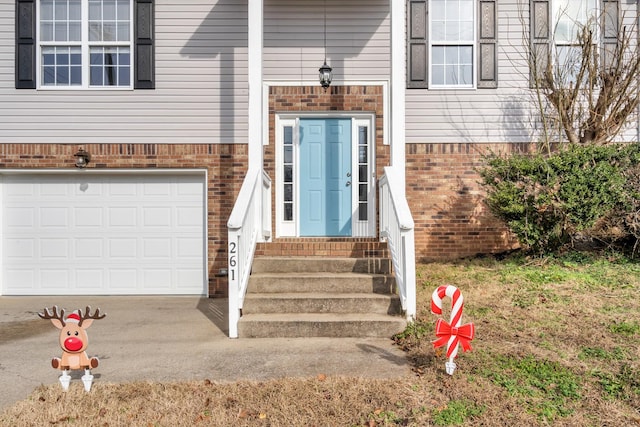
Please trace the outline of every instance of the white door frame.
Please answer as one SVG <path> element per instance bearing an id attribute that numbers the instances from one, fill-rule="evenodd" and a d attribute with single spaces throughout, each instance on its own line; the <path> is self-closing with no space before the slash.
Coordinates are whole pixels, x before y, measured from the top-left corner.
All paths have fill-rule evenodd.
<path id="1" fill-rule="evenodd" d="M 375 132 L 375 113 L 370 113 L 329 111 L 331 112 L 315 112 L 275 113 L 275 140 L 276 166 L 275 195 L 276 237 L 300 237 L 299 220 L 299 204 L 300 198 L 298 181 L 299 171 L 299 133 L 300 119 L 309 118 L 350 118 L 352 122 L 351 130 L 352 152 L 352 233 L 351 237 L 376 237 L 376 172 L 375 153 L 376 149 Z M 367 173 L 368 177 L 367 187 L 366 220 L 359 220 L 359 165 L 359 152 L 360 148 L 359 131 L 362 126 L 366 128 Z M 291 210 L 292 218 L 286 220 L 284 210 L 285 203 L 284 188 L 284 138 L 285 128 L 290 128 L 292 132 L 292 164 L 288 165 L 292 168 L 293 180 L 291 184 L 293 200 Z"/>

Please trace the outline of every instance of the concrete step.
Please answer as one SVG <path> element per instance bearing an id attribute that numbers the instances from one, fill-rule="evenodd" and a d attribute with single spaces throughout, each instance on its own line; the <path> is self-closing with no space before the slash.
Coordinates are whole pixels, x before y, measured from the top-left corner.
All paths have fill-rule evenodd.
<path id="1" fill-rule="evenodd" d="M 382 274 L 390 274 L 391 270 L 391 261 L 386 258 L 335 258 L 313 257 L 273 257 L 261 256 L 255 258 L 252 265 L 252 274 L 257 273 L 310 273 L 323 272 L 344 273 L 348 272 L 359 273 Z"/>
<path id="2" fill-rule="evenodd" d="M 254 273 L 249 277 L 248 293 L 273 293 L 318 292 L 335 294 L 336 293 L 364 293 L 393 294 L 396 290 L 395 278 L 389 275 L 353 273 L 301 273 Z"/>
<path id="3" fill-rule="evenodd" d="M 363 294 L 359 293 L 346 293 L 333 295 L 325 293 L 287 293 L 265 294 L 250 293 L 246 295 L 243 307 L 243 315 L 262 313 L 354 313 L 374 313 L 394 315 L 401 313 L 401 305 L 398 295 Z"/>
<path id="4" fill-rule="evenodd" d="M 239 334 L 240 338 L 297 337 L 390 337 L 406 328 L 406 320 L 401 317 L 397 317 L 380 314 L 335 314 L 313 313 L 300 313 L 296 314 L 287 313 L 283 314 L 247 314 L 242 316 L 238 325 Z"/>

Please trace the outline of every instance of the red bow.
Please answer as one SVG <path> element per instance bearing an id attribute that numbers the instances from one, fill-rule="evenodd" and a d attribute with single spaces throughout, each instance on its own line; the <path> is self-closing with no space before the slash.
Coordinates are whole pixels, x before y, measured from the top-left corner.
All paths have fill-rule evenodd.
<path id="1" fill-rule="evenodd" d="M 456 328 L 452 326 L 441 318 L 438 318 L 436 324 L 436 335 L 438 339 L 432 342 L 434 347 L 437 348 L 447 344 L 451 336 L 455 336 L 454 340 L 447 350 L 447 357 L 450 357 L 453 351 L 459 343 L 462 347 L 464 352 L 472 350 L 470 343 L 470 341 L 474 338 L 475 328 L 473 323 L 468 323 Z"/>

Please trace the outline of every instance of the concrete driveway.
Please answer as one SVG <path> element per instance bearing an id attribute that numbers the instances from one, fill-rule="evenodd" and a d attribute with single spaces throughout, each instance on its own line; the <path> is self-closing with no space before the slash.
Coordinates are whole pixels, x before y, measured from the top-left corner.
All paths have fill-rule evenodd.
<path id="1" fill-rule="evenodd" d="M 209 379 L 213 381 L 263 380 L 285 377 L 313 377 L 319 374 L 383 378 L 399 377 L 410 374 L 410 367 L 403 352 L 393 345 L 390 339 L 321 338 L 233 339 L 227 338 L 227 300 L 192 297 L 127 296 L 123 297 L 0 297 L 0 385 L 0 410 L 26 397 L 40 384 L 56 384 L 60 371 L 51 368 L 51 358 L 62 356 L 58 342 L 58 330 L 49 322 L 41 319 L 36 315 L 46 307 L 57 305 L 69 312 L 90 305 L 94 310 L 99 307 L 108 317 L 97 321 L 88 329 L 89 343 L 87 354 L 100 358 L 100 366 L 92 371 L 94 382 L 164 381 Z M 82 387 L 80 377 L 82 372 L 74 371 L 71 387 Z"/>

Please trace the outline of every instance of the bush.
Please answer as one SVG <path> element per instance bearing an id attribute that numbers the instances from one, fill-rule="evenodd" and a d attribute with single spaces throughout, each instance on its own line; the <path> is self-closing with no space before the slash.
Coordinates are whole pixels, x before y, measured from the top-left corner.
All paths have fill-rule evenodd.
<path id="1" fill-rule="evenodd" d="M 617 245 L 634 252 L 640 237 L 640 145 L 636 144 L 602 146 L 588 145 L 572 145 L 550 155 L 538 154 L 521 154 L 504 157 L 492 153 L 485 157 L 485 164 L 479 171 L 483 185 L 487 191 L 486 202 L 493 214 L 504 221 L 525 248 L 537 253 L 551 252 L 577 241 L 595 241 L 610 245 Z"/>

